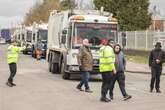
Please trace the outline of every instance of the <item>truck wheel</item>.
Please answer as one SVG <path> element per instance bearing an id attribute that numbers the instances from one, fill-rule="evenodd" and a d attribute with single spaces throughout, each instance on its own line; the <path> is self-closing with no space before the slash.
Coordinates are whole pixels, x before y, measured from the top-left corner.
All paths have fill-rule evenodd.
<path id="1" fill-rule="evenodd" d="M 70 79 L 70 74 L 65 72 L 62 76 L 63 79 L 68 80 Z"/>
<path id="2" fill-rule="evenodd" d="M 58 74 L 60 72 L 58 71 L 59 69 L 58 63 L 53 63 L 51 67 L 52 67 L 52 71 L 51 69 L 52 73 L 54 73 Z"/>
<path id="3" fill-rule="evenodd" d="M 68 80 L 66 79 L 70 79 L 70 74 L 65 72 L 65 68 L 66 64 L 65 66 L 64 61 L 62 61 L 61 66 L 61 70 L 60 70 L 62 77 L 62 78 Z"/>
<path id="4" fill-rule="evenodd" d="M 52 72 L 51 69 L 52 71 L 51 67 L 51 63 L 49 63 L 48 67 L 49 65 L 49 72 Z"/>
<path id="5" fill-rule="evenodd" d="M 24 52 L 23 50 L 23 54 L 27 55 L 25 54 L 29 53 L 25 50 Z"/>
<path id="6" fill-rule="evenodd" d="M 36 58 L 36 52 L 34 51 L 32 51 L 32 57 L 35 58 Z"/>
<path id="7" fill-rule="evenodd" d="M 31 54 L 34 59 L 35 57 L 35 55 L 33 50 Z"/>

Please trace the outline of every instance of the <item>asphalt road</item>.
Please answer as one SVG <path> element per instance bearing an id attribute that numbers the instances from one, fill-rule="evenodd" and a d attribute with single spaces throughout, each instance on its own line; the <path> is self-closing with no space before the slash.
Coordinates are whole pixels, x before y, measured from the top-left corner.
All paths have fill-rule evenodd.
<path id="1" fill-rule="evenodd" d="M 8 66 L 6 62 L 6 45 L 0 45 L 0 110 L 165 110 L 165 76 L 161 76 L 161 87 L 162 93 L 160 94 L 155 93 L 150 93 L 149 90 L 150 74 L 144 74 L 126 73 L 126 86 L 128 93 L 134 97 L 128 101 L 124 101 L 120 92 L 117 83 L 114 92 L 115 96 L 113 101 L 109 103 L 104 103 L 99 101 L 100 96 L 100 92 L 101 82 L 95 81 L 90 82 L 91 89 L 95 92 L 89 93 L 81 92 L 75 89 L 76 85 L 78 84 L 78 80 L 63 80 L 60 75 L 56 74 L 52 74 L 48 72 L 47 64 L 45 60 L 38 61 L 34 59 L 29 56 L 21 54 L 18 64 L 18 70 L 17 75 L 15 79 L 16 87 L 9 88 L 5 84 L 9 74 Z"/>

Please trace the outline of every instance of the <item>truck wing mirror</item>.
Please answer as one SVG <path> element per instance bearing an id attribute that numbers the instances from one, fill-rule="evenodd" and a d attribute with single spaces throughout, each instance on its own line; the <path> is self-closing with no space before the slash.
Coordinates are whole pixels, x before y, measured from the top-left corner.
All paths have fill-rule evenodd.
<path id="1" fill-rule="evenodd" d="M 68 34 L 67 33 L 67 30 L 63 30 L 62 33 L 64 35 Z"/>
<path id="2" fill-rule="evenodd" d="M 64 44 L 66 43 L 66 35 L 62 35 L 61 43 Z"/>

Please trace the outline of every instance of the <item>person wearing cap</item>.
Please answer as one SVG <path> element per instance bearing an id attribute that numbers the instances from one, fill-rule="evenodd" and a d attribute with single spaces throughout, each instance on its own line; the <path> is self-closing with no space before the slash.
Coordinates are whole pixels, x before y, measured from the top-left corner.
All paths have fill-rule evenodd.
<path id="1" fill-rule="evenodd" d="M 113 73 L 114 74 L 116 74 L 115 63 L 115 55 L 112 47 L 110 45 L 109 47 L 108 40 L 104 39 L 101 42 L 102 45 L 100 49 L 99 56 L 100 57 L 99 60 L 99 70 L 102 75 L 102 80 L 101 95 L 100 101 L 105 102 L 109 102 L 111 101 L 110 97 L 108 98 L 107 99 L 107 94 L 110 89 L 110 88 L 112 84 Z"/>
<path id="2" fill-rule="evenodd" d="M 107 41 L 109 42 L 109 47 L 110 45 L 113 49 L 114 48 L 115 42 L 112 40 Z"/>
<path id="3" fill-rule="evenodd" d="M 77 85 L 77 89 L 81 91 L 84 91 L 82 88 L 83 84 L 85 86 L 85 92 L 93 93 L 92 92 L 92 90 L 91 92 L 88 82 L 89 82 L 90 74 L 91 70 L 92 72 L 93 66 L 93 57 L 89 46 L 90 46 L 88 39 L 84 39 L 83 41 L 83 45 L 80 47 L 79 52 L 77 58 L 77 62 L 78 60 L 79 67 L 81 74 L 81 80 L 79 84 Z"/>
<path id="4" fill-rule="evenodd" d="M 36 44 L 36 50 L 35 48 L 36 52 L 36 59 L 39 60 L 41 59 L 43 53 L 42 48 L 43 50 L 43 44 L 40 39 Z"/>
<path id="5" fill-rule="evenodd" d="M 6 86 L 12 87 L 17 85 L 13 83 L 13 78 L 15 77 L 17 70 L 17 64 L 16 64 L 18 60 L 19 55 L 18 55 L 20 51 L 22 51 L 27 47 L 18 47 L 16 42 L 14 41 L 12 41 L 10 46 L 8 47 L 7 52 L 7 62 L 9 66 L 10 74 L 10 75 L 6 84 L 8 85 Z"/>
<path id="6" fill-rule="evenodd" d="M 126 90 L 125 89 L 125 75 L 124 73 L 126 65 L 126 61 L 124 56 L 124 52 L 123 54 L 122 49 L 120 45 L 119 44 L 115 44 L 114 47 L 115 56 L 115 60 L 116 74 L 113 75 L 112 86 L 111 84 L 110 92 L 110 96 L 112 100 L 113 98 L 113 91 L 115 84 L 116 80 L 118 82 L 121 92 L 124 98 L 124 100 L 128 100 L 128 99 L 132 98 L 132 96 L 127 94 Z"/>
<path id="7" fill-rule="evenodd" d="M 155 46 L 155 50 L 154 48 L 150 53 L 149 60 L 149 66 L 151 69 L 151 79 L 150 88 L 150 92 L 153 92 L 154 86 L 155 84 L 155 88 L 157 93 L 161 93 L 160 88 L 160 77 L 162 73 L 162 65 L 165 61 L 165 52 L 160 48 L 162 47 L 160 42 L 157 42 Z M 156 84 L 155 82 L 156 80 Z"/>

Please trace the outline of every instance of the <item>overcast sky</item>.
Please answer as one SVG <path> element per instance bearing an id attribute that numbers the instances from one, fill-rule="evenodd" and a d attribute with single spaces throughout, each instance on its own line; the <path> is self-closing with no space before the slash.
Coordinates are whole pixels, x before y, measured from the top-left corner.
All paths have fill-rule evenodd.
<path id="1" fill-rule="evenodd" d="M 151 4 L 151 6 L 149 7 L 153 8 L 155 4 L 155 6 L 156 6 L 159 11 L 160 9 L 161 14 L 165 16 L 165 0 L 150 0 Z"/>
<path id="2" fill-rule="evenodd" d="M 12 25 L 16 25 L 18 23 L 22 21 L 25 14 L 34 3 L 36 3 L 37 0 L 0 0 L 0 27 L 8 27 Z"/>
<path id="3" fill-rule="evenodd" d="M 23 19 L 23 18 L 25 14 L 33 4 L 35 4 L 37 0 L 0 0 L 0 27 L 10 27 L 15 25 L 24 20 Z M 161 13 L 165 15 L 165 0 L 150 0 L 151 2 L 151 7 L 153 7 L 155 5 L 160 9 Z M 85 1 L 89 1 L 91 0 L 87 0 Z"/>

